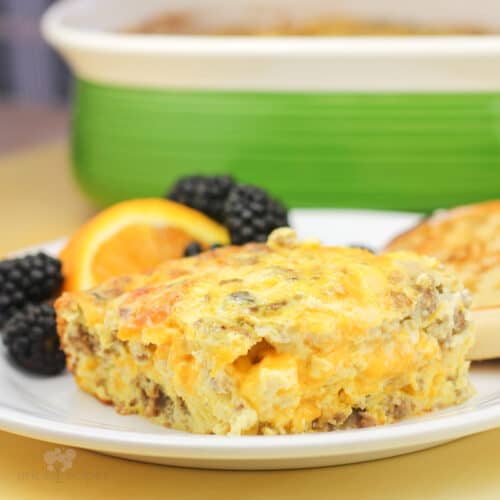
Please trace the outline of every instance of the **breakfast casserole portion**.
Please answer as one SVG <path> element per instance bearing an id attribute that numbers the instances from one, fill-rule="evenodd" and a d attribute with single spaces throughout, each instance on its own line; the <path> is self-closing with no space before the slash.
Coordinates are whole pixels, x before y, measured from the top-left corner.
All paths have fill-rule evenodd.
<path id="1" fill-rule="evenodd" d="M 376 255 L 361 249 L 322 246 L 316 241 L 298 242 L 292 229 L 284 228 L 273 231 L 267 243 L 216 249 L 194 257 L 167 262 L 150 274 L 115 278 L 90 291 L 64 294 L 56 303 L 59 335 L 71 369 L 79 386 L 124 414 L 137 413 L 172 428 L 199 433 L 232 434 L 285 434 L 353 428 L 384 424 L 463 402 L 471 395 L 466 354 L 473 340 L 469 312 L 469 297 L 456 275 L 433 258 L 405 252 Z"/>

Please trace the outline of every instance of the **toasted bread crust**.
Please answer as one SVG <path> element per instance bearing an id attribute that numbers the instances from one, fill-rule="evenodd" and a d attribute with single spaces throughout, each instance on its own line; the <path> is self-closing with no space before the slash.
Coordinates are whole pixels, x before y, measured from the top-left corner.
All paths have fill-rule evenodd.
<path id="1" fill-rule="evenodd" d="M 466 286 L 472 292 L 474 321 L 477 329 L 476 342 L 469 354 L 470 359 L 476 360 L 500 357 L 500 199 L 472 205 L 463 206 L 447 211 L 441 211 L 393 239 L 386 247 L 386 251 L 405 250 L 412 250 L 418 253 L 435 256 L 456 270 Z"/>
<path id="2" fill-rule="evenodd" d="M 387 251 L 391 250 L 396 251 L 418 243 L 420 247 L 424 248 L 432 243 L 422 238 L 425 234 L 432 233 L 431 228 L 435 228 L 440 224 L 452 224 L 459 219 L 466 218 L 473 216 L 487 217 L 500 212 L 500 200 L 493 200 L 475 204 L 464 205 L 448 210 L 439 210 L 429 217 L 425 218 L 418 224 L 397 236 L 390 241 L 386 247 Z"/>
<path id="3" fill-rule="evenodd" d="M 443 262 L 456 270 L 473 296 L 473 308 L 490 308 L 500 305 L 500 199 L 472 205 L 463 206 L 444 212 L 438 212 L 408 231 L 394 238 L 386 247 L 386 251 L 409 250 L 414 251 L 420 254 L 435 256 Z"/>

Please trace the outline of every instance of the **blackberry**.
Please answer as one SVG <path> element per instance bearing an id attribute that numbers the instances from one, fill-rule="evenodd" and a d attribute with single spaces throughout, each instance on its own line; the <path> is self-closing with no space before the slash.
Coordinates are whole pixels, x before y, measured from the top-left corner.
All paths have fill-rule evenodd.
<path id="1" fill-rule="evenodd" d="M 186 257 L 190 257 L 195 256 L 203 252 L 200 244 L 197 242 L 191 242 L 186 248 L 184 252 L 184 256 Z"/>
<path id="2" fill-rule="evenodd" d="M 356 248 L 365 250 L 369 251 L 369 252 L 374 254 L 375 252 L 373 249 L 365 245 L 361 244 L 350 244 L 349 247 L 352 248 Z"/>
<path id="3" fill-rule="evenodd" d="M 233 188 L 228 197 L 225 207 L 225 223 L 229 231 L 232 243 L 238 245 L 250 242 L 265 242 L 270 232 L 279 227 L 288 226 L 287 210 L 282 204 L 274 200 L 262 189 L 252 186 L 241 185 Z"/>
<path id="4" fill-rule="evenodd" d="M 177 181 L 166 197 L 169 199 L 188 206 L 200 211 L 218 222 L 224 222 L 224 205 L 230 191 L 235 184 L 234 180 L 229 176 L 225 175 L 207 176 L 196 175 L 181 178 Z"/>
<path id="5" fill-rule="evenodd" d="M 193 241 L 186 247 L 184 253 L 184 257 L 188 257 L 195 256 L 200 254 L 204 251 L 203 250 L 201 246 L 198 242 Z M 223 247 L 223 245 L 219 243 L 215 243 L 210 246 L 209 250 L 212 250 Z"/>
<path id="6" fill-rule="evenodd" d="M 0 261 L 0 326 L 6 322 L 14 313 L 30 303 L 38 303 L 53 297 L 61 287 L 63 280 L 60 261 L 43 253 Z"/>
<path id="7" fill-rule="evenodd" d="M 23 310 L 16 313 L 3 327 L 4 343 L 12 360 L 18 365 L 31 372 L 46 375 L 54 375 L 63 371 L 65 367 L 65 354 L 60 348 L 60 343 L 56 328 L 56 315 L 53 307 L 47 303 L 40 305 L 29 305 Z"/>

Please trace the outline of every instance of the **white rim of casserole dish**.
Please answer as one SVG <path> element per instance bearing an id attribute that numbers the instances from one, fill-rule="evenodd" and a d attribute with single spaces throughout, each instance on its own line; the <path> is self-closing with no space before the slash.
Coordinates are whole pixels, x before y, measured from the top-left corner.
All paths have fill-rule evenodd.
<path id="1" fill-rule="evenodd" d="M 78 76 L 95 82 L 140 87 L 288 91 L 293 90 L 309 91 L 412 92 L 450 92 L 500 91 L 500 35 L 444 36 L 414 36 L 308 37 L 227 36 L 131 34 L 74 27 L 66 20 L 80 0 L 65 0 L 50 7 L 43 17 L 41 23 L 43 35 L 65 58 Z"/>

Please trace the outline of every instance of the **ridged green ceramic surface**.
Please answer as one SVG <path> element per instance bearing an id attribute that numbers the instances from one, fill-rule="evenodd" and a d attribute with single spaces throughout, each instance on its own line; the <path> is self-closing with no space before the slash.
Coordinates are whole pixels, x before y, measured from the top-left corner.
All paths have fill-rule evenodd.
<path id="1" fill-rule="evenodd" d="M 152 90 L 99 85 L 81 81 L 77 84 L 74 117 L 73 158 L 77 177 L 83 189 L 99 204 L 105 205 L 125 198 L 162 195 L 178 176 L 196 173 L 231 173 L 239 180 L 264 186 L 292 207 L 352 207 L 425 211 L 500 196 L 500 93 L 466 94 L 411 94 L 289 93 Z"/>

